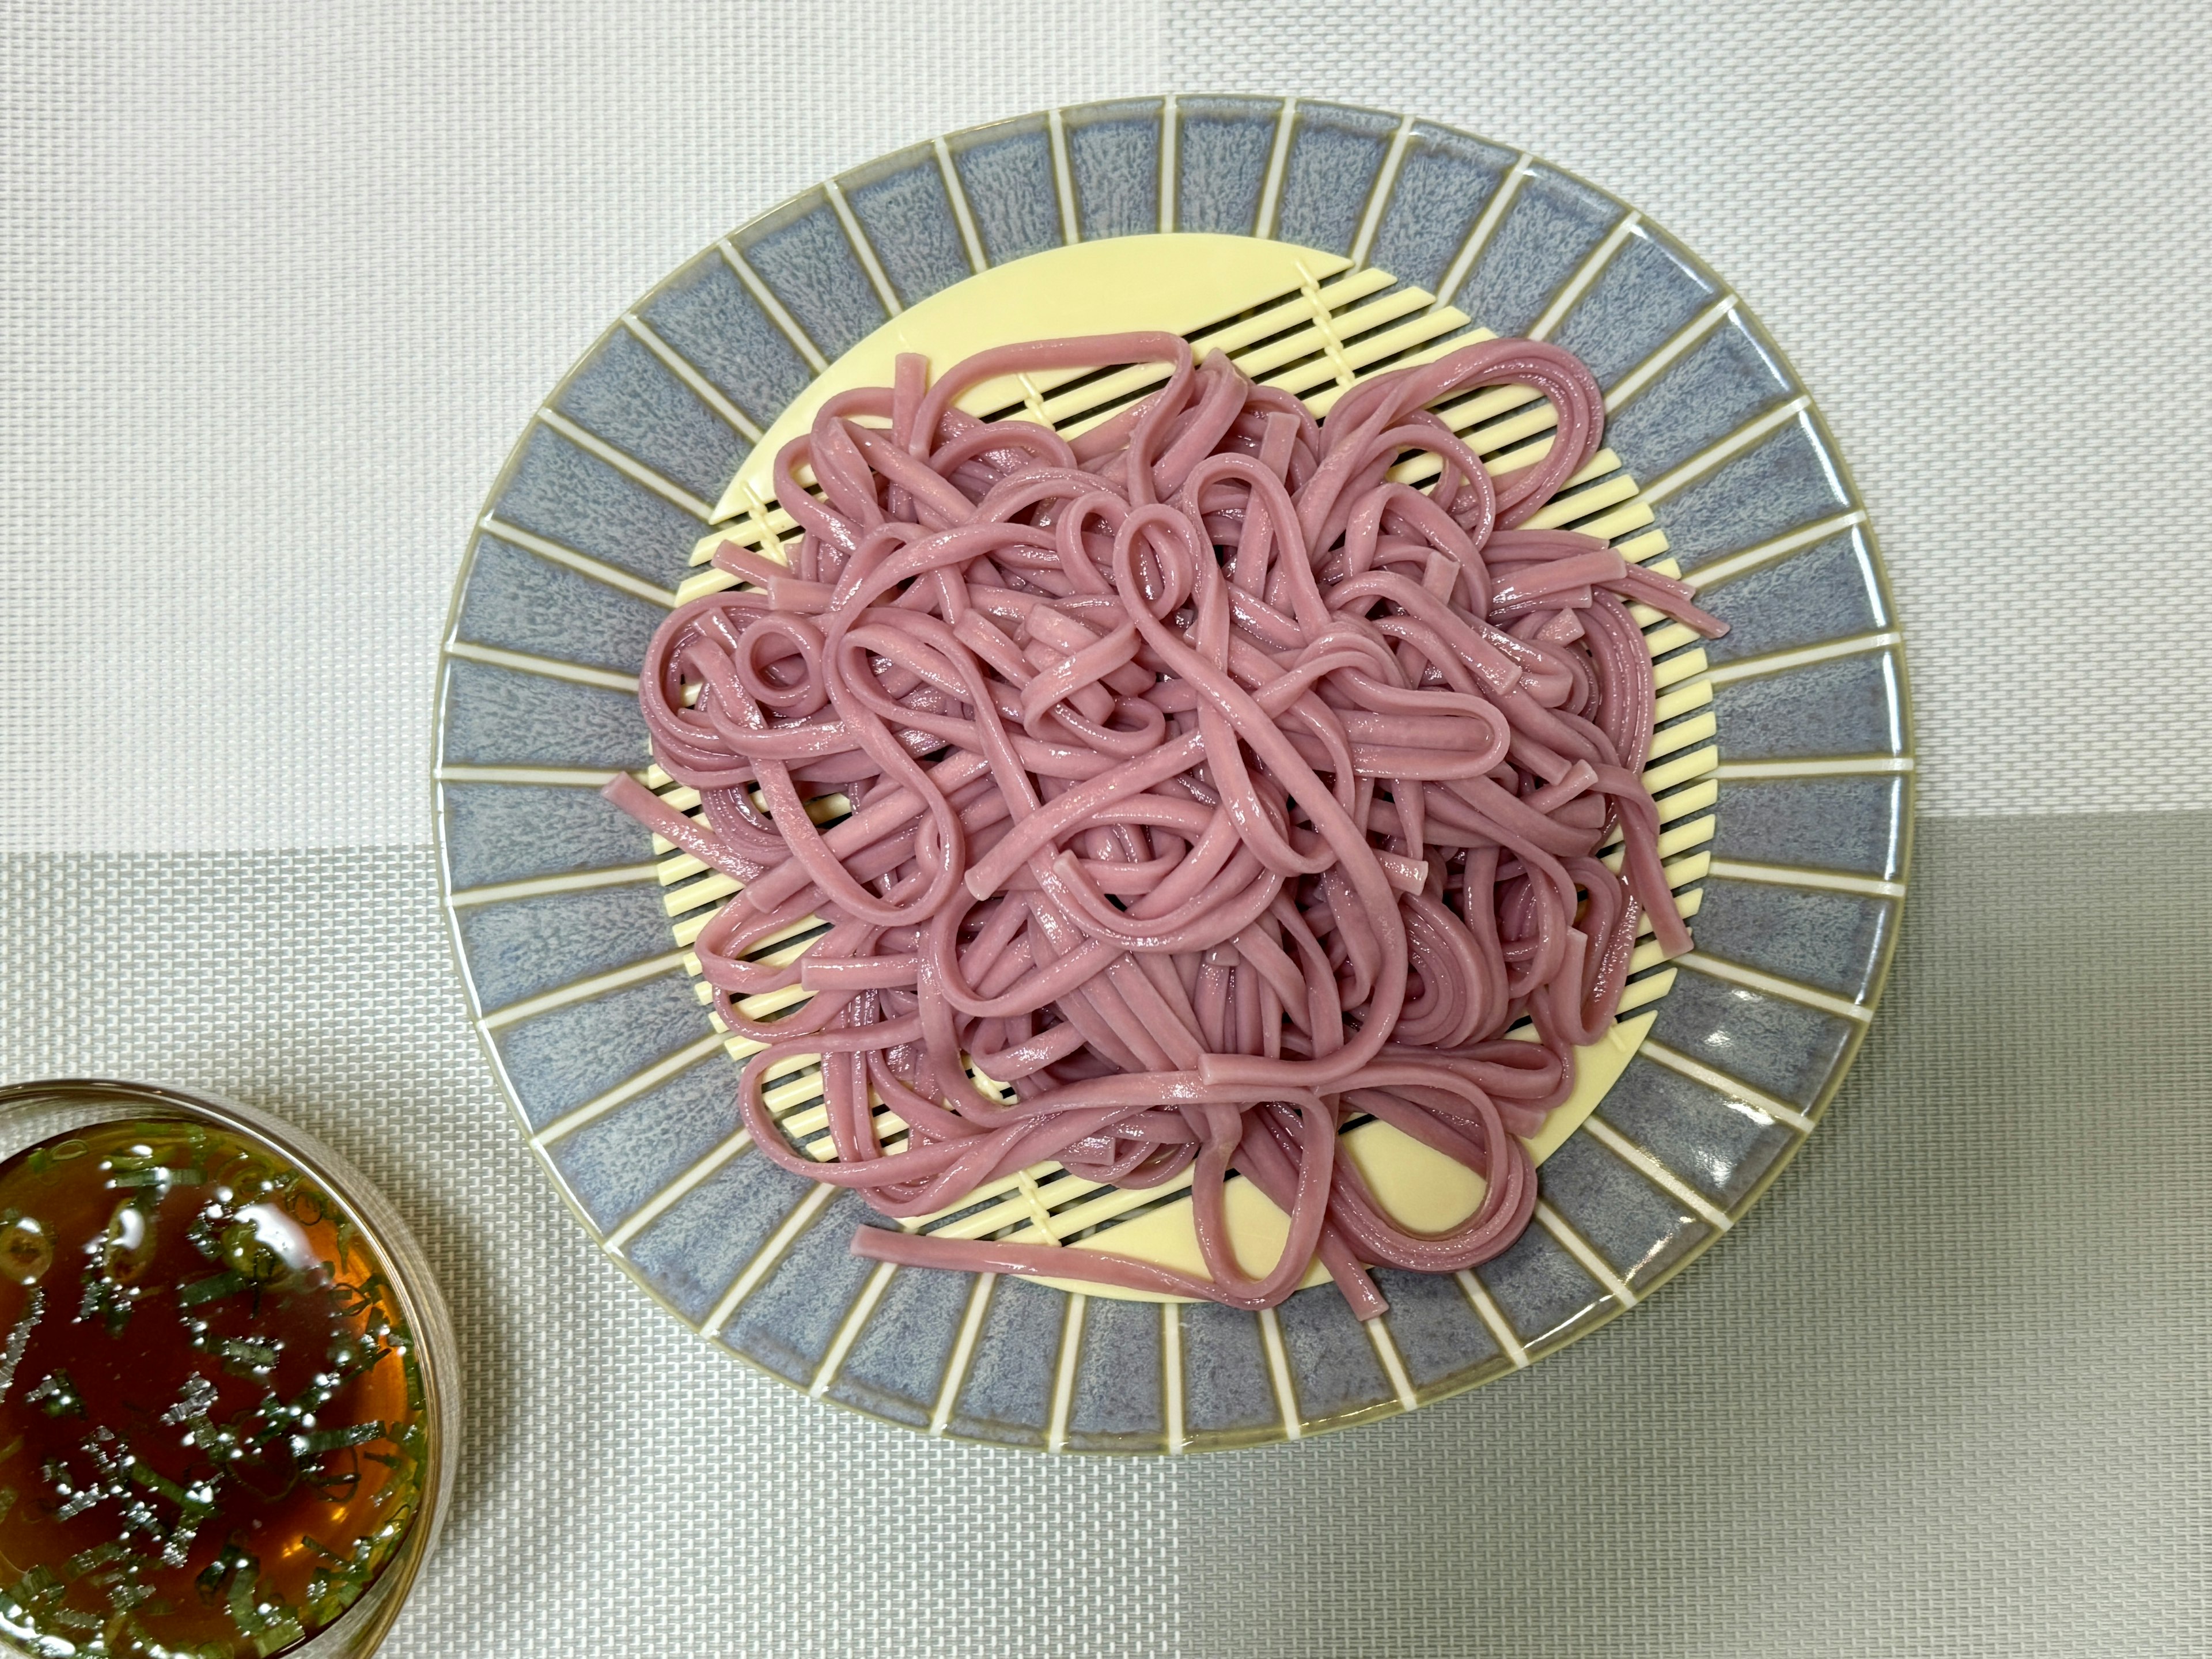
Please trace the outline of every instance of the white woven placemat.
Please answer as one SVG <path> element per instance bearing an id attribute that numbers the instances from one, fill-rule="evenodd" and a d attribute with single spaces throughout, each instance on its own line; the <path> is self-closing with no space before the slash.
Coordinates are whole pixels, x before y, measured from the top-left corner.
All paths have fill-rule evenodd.
<path id="1" fill-rule="evenodd" d="M 491 4 L 15 2 L 0 36 L 8 109 L 0 263 L 0 848 L 143 851 L 416 844 L 426 837 L 425 752 L 433 655 L 467 524 L 536 402 L 622 307 L 711 239 L 787 193 L 915 138 L 1054 102 L 1176 87 L 1347 97 L 1455 121 L 1530 148 L 1620 192 L 1712 261 L 1769 322 L 1834 423 L 1886 541 L 1911 642 L 1928 811 L 1965 814 L 2212 805 L 2212 662 L 2193 518 L 2212 493 L 2203 433 L 2212 410 L 2212 25 L 2186 0 L 2096 9 L 1751 0 L 1640 8 L 1561 3 L 1246 4 L 1240 0 L 727 5 L 586 0 Z"/>
<path id="2" fill-rule="evenodd" d="M 135 1074 L 227 1091 L 323 1133 L 390 1193 L 428 1247 L 470 1356 L 471 1431 L 455 1520 L 390 1647 L 395 1659 L 830 1655 L 841 1659 L 1820 1659 L 1841 1652 L 1931 1658 L 2189 1655 L 2212 1640 L 2202 1547 L 2212 1519 L 2212 1389 L 2201 1304 L 2212 1242 L 2212 945 L 2207 812 L 1926 823 L 1905 946 L 1869 1048 L 1808 1148 L 1751 1217 L 1647 1308 L 1529 1371 L 1456 1401 L 1310 1443 L 1183 1460 L 1049 1459 L 932 1441 L 810 1401 L 693 1339 L 595 1252 L 531 1161 L 475 1051 L 445 948 L 428 850 L 239 855 L 0 855 L 0 1075 Z"/>
<path id="3" fill-rule="evenodd" d="M 2198 1288 L 2211 1261 L 2203 812 L 2022 821 L 2020 815 L 2212 805 L 2212 615 L 2195 576 L 2212 337 L 2205 100 L 2212 28 L 2195 8 L 1832 4 L 1093 4 L 323 3 L 15 3 L 0 44 L 0 1077 L 98 1071 L 219 1088 L 297 1117 L 368 1165 L 424 1234 L 477 1358 L 471 1458 L 453 1531 L 390 1650 L 398 1655 L 1373 1655 L 2166 1654 L 2203 1650 L 2211 1443 Z M 426 775 L 434 647 L 470 516 L 535 402 L 621 307 L 710 238 L 789 191 L 912 139 L 1045 104 L 1171 87 L 1334 95 L 1431 115 L 1522 143 L 1622 193 L 1711 259 L 1765 317 L 1827 411 L 1883 533 L 1911 642 L 1923 768 L 1923 855 L 1897 987 L 1838 1110 L 1771 1200 L 1651 1310 L 1498 1389 L 1319 1443 L 1173 1465 L 1030 1459 L 927 1442 L 807 1403 L 701 1347 L 595 1255 L 528 1161 L 471 1041 L 435 914 Z"/>
<path id="4" fill-rule="evenodd" d="M 214 1089 L 297 1121 L 352 1159 L 401 1209 L 432 1259 L 459 1332 L 470 1429 L 454 1514 L 389 1650 L 396 1659 L 537 1659 L 549 1656 L 1085 1654 L 1103 1659 L 1173 1650 L 1179 1540 L 1165 1462 L 1043 1462 L 934 1441 L 811 1403 L 693 1339 L 593 1249 L 532 1160 L 475 1046 L 439 915 L 433 857 L 424 849 L 284 855 L 0 855 L 0 1077 L 92 1075 L 149 1078 Z M 1024 1595 L 1048 1551 L 1066 1565 L 1068 1594 Z M 1168 1595 L 1122 1595 L 1123 1585 L 1168 1586 Z"/>

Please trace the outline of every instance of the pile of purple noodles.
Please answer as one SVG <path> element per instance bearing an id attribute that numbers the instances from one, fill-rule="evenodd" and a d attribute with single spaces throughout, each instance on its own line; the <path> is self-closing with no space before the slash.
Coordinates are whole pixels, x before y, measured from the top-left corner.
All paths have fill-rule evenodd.
<path id="1" fill-rule="evenodd" d="M 804 531 L 787 567 L 726 542 L 714 562 L 748 584 L 677 610 L 653 640 L 640 695 L 659 764 L 702 796 L 703 817 L 678 813 L 626 775 L 606 793 L 666 839 L 742 884 L 696 942 L 720 1018 L 760 1043 L 740 1085 L 743 1118 L 763 1154 L 810 1179 L 856 1188 L 887 1218 L 921 1218 L 1042 1160 L 1116 1188 L 1157 1188 L 1189 1170 L 1205 1279 L 1110 1253 L 861 1227 L 852 1249 L 877 1261 L 1048 1275 L 1259 1308 L 1281 1302 L 1317 1255 L 1363 1318 L 1384 1308 L 1367 1266 L 1453 1272 L 1497 1255 L 1526 1227 L 1536 1192 L 1526 1137 L 1572 1089 L 1575 1046 L 1597 1041 L 1613 1018 L 1644 918 L 1669 956 L 1690 947 L 1659 857 L 1657 810 L 1641 778 L 1653 723 L 1653 667 L 1631 599 L 1716 635 L 1684 585 L 1638 568 L 1601 540 L 1523 526 L 1600 447 L 1601 392 L 1576 356 L 1538 342 L 1495 339 L 1352 386 L 1319 424 L 1297 399 L 1167 334 L 1129 334 L 1010 345 L 967 359 L 930 385 L 923 358 L 901 357 L 894 386 L 840 392 L 775 460 L 775 495 Z M 1340 1126 L 1362 1115 L 1382 1120 L 1486 1177 L 1477 1212 L 1438 1236 L 1396 1225 L 1337 1149 Z M 953 400 L 996 376 L 1150 363 L 1171 367 L 1164 388 L 1071 441 L 1028 420 L 978 421 Z M 1428 405 L 1507 383 L 1541 392 L 1559 417 L 1544 458 L 1496 480 Z M 833 1161 L 794 1148 L 763 1100 L 765 1079 L 819 1054 Z M 1238 1265 L 1224 1221 L 1224 1182 L 1234 1171 L 1290 1216 L 1281 1258 L 1258 1278 Z M 748 962 L 747 952 L 812 916 L 830 928 L 787 966 Z M 738 1000 L 795 987 L 813 994 L 777 1018 L 749 1018 Z M 817 830 L 805 803 L 832 791 L 851 798 L 850 816 Z M 1442 468 L 1425 490 L 1387 476 L 1419 452 Z M 1597 857 L 1617 828 L 1623 875 Z M 1505 1040 L 1525 1015 L 1538 1041 Z M 969 1063 L 1012 1097 L 978 1088 Z"/>

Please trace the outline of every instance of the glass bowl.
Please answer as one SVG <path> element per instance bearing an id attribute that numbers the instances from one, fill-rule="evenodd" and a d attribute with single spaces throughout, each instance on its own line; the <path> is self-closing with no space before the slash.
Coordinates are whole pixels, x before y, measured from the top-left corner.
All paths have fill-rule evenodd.
<path id="1" fill-rule="evenodd" d="M 427 1260 L 396 1211 L 351 1165 L 310 1134 L 268 1114 L 222 1097 L 155 1085 L 105 1079 L 55 1079 L 0 1085 L 0 1163 L 48 1139 L 114 1121 L 158 1120 L 197 1121 L 261 1145 L 304 1172 L 333 1199 L 382 1260 L 392 1290 L 413 1334 L 425 1400 L 428 1447 L 420 1507 L 408 1535 L 359 1600 L 329 1626 L 287 1653 L 286 1659 L 364 1659 L 379 1647 L 394 1623 L 422 1565 L 434 1547 L 454 1486 L 461 1408 L 456 1338 Z M 24 1651 L 0 1637 L 0 1654 Z"/>

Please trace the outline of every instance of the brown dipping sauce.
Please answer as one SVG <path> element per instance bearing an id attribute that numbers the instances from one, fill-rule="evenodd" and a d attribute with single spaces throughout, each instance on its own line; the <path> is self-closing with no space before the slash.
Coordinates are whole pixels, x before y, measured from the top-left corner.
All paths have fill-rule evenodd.
<path id="1" fill-rule="evenodd" d="M 412 1340 L 378 1255 L 325 1191 L 261 1143 L 186 1121 L 105 1124 L 31 1147 L 0 1165 L 0 1632 L 34 1655 L 270 1658 L 302 1644 L 352 1606 L 392 1558 L 416 1513 L 425 1476 L 425 1399 Z"/>

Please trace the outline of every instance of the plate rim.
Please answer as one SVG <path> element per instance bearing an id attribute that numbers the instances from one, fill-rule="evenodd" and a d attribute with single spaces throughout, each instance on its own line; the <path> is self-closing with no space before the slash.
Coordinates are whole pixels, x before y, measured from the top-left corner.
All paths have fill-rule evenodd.
<path id="1" fill-rule="evenodd" d="M 1179 100 L 1194 99 L 1273 104 L 1286 126 L 1307 106 L 1389 117 L 1407 133 L 1418 125 L 1514 154 L 1523 168 L 1540 168 L 1602 199 L 1664 239 L 1668 253 L 1710 283 L 1716 295 L 1735 295 L 1734 312 L 1805 398 L 1802 412 L 1860 517 L 1852 530 L 1865 541 L 1875 590 L 1899 638 L 1885 648 L 1894 665 L 1899 771 L 1891 919 L 1869 957 L 1863 1020 L 1854 1020 L 1825 1080 L 1802 1113 L 1811 1127 L 1793 1136 L 1727 1209 L 1733 1223 L 1755 1208 L 1808 1141 L 1850 1073 L 1883 1000 L 1911 890 L 1919 750 L 1911 689 L 1908 641 L 1893 594 L 1887 556 L 1856 476 L 1809 384 L 1752 307 L 1685 240 L 1615 192 L 1547 158 L 1448 122 L 1340 100 L 1226 91 L 1186 91 L 1091 100 L 1018 113 L 883 150 L 764 206 L 684 258 L 617 312 L 534 404 L 469 522 L 441 631 L 431 708 L 430 796 L 443 932 L 471 1027 L 527 1149 L 602 1259 L 610 1259 L 663 1311 L 698 1340 L 787 1389 L 899 1430 L 1044 1456 L 1047 1446 L 962 1435 L 951 1427 L 928 1431 L 794 1382 L 769 1367 L 684 1315 L 628 1255 L 605 1248 L 605 1236 L 537 1134 L 483 1013 L 456 904 L 444 756 L 456 656 L 452 653 L 482 538 L 499 534 L 486 525 L 516 474 L 542 420 L 614 337 L 708 256 L 757 226 L 787 216 L 841 179 L 910 152 L 1018 130 L 1083 110 L 1150 108 L 1155 123 L 1179 120 Z M 1735 1229 L 1709 1229 L 1639 1284 L 1632 1304 L 1606 1296 L 1528 1347 L 1525 1364 L 1481 1362 L 1421 1393 L 1414 1408 L 1395 1398 L 1323 1419 L 1301 1419 L 1300 1439 L 1455 1400 L 1573 1345 L 1647 1301 Z M 1241 1449 L 1292 1439 L 1279 1420 L 1169 1445 L 1065 1446 L 1060 1449 L 1090 1456 L 1157 1456 Z M 1397 181 L 1379 173 L 1369 192 L 1390 187 Z"/>

